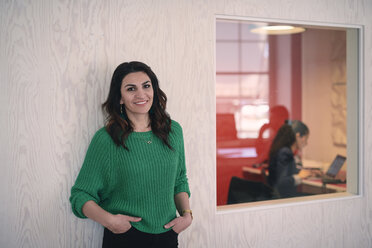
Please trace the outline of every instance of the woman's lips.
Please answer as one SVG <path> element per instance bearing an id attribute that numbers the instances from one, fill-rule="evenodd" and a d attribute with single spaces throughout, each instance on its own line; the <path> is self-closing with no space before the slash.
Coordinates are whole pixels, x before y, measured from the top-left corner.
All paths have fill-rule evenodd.
<path id="1" fill-rule="evenodd" d="M 142 101 L 134 102 L 134 104 L 139 105 L 143 105 L 147 103 L 148 101 L 149 100 L 146 100 Z"/>

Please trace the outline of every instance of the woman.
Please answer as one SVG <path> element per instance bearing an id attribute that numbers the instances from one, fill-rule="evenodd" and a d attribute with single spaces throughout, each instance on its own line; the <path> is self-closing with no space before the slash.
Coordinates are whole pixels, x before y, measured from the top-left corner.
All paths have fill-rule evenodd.
<path id="1" fill-rule="evenodd" d="M 287 124 L 282 125 L 278 131 L 272 143 L 269 154 L 269 170 L 268 183 L 273 187 L 275 191 L 281 198 L 299 196 L 305 195 L 297 191 L 296 186 L 300 184 L 301 180 L 311 175 L 311 171 L 301 170 L 300 172 L 299 162 L 296 163 L 295 155 L 294 154 L 301 151 L 306 146 L 309 135 L 309 130 L 307 126 L 300 121 L 295 120 L 293 121 L 288 121 Z"/>
<path id="2" fill-rule="evenodd" d="M 108 98 L 102 106 L 108 115 L 105 127 L 98 130 L 94 136 L 89 147 L 83 164 L 74 186 L 72 187 L 70 200 L 74 214 L 81 218 L 89 218 L 99 223 L 105 227 L 103 241 L 103 247 L 178 247 L 178 234 L 187 228 L 192 222 L 192 214 L 189 204 L 190 193 L 186 173 L 182 128 L 179 124 L 171 119 L 165 110 L 167 98 L 163 91 L 159 88 L 158 79 L 150 67 L 140 62 L 130 62 L 121 64 L 117 67 L 112 78 Z M 176 209 L 180 215 L 176 218 Z"/>

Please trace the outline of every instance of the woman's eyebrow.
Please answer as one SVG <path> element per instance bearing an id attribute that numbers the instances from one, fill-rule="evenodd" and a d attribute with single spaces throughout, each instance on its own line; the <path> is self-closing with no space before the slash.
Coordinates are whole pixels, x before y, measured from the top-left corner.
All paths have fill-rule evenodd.
<path id="1" fill-rule="evenodd" d="M 124 86 L 125 87 L 136 87 L 136 85 L 134 84 L 129 83 Z M 148 81 L 143 82 L 142 85 L 144 85 L 148 83 L 150 83 L 149 79 Z"/>
<path id="2" fill-rule="evenodd" d="M 136 87 L 136 85 L 134 84 L 127 84 L 123 87 Z"/>

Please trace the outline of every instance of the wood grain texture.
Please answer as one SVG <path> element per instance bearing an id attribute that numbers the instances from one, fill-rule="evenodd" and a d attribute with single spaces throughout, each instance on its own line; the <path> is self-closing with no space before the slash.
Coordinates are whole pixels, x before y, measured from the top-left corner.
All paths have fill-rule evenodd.
<path id="1" fill-rule="evenodd" d="M 372 154 L 366 151 L 372 150 L 372 102 L 368 95 L 372 94 L 372 71 L 365 69 L 364 145 L 364 195 L 359 199 L 331 201 L 259 210 L 250 210 L 226 214 L 216 213 L 215 108 L 215 87 L 214 83 L 215 63 L 215 14 L 365 25 L 365 68 L 372 67 L 372 1 L 332 0 L 303 1 L 291 0 L 282 1 L 266 0 L 213 0 L 115 1 L 75 1 L 71 0 L 57 1 L 7 1 L 0 1 L 0 117 L 0 162 L 0 247 L 101 247 L 102 228 L 92 221 L 77 219 L 72 213 L 68 199 L 70 191 L 81 165 L 92 135 L 104 123 L 100 105 L 105 100 L 112 73 L 116 66 L 123 61 L 138 60 L 148 63 L 158 75 L 161 86 L 168 95 L 170 115 L 182 124 L 184 130 L 187 166 L 192 197 L 191 202 L 195 217 L 193 225 L 180 236 L 180 247 L 331 247 L 372 247 L 372 195 L 370 179 L 372 172 L 368 165 L 372 163 Z"/>

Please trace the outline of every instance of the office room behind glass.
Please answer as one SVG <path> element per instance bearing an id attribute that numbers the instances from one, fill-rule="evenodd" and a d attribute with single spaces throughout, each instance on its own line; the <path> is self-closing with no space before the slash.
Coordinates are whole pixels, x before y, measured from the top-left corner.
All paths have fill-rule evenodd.
<path id="1" fill-rule="evenodd" d="M 264 183 L 268 175 L 268 155 L 272 141 L 285 120 L 299 120 L 305 123 L 310 131 L 306 148 L 295 152 L 297 165 L 309 168 L 317 168 L 325 172 L 338 154 L 347 158 L 347 83 L 346 52 L 347 32 L 346 28 L 308 26 L 296 33 L 271 35 L 256 29 L 263 27 L 281 24 L 260 22 L 217 19 L 216 26 L 216 70 L 217 170 L 217 206 L 253 200 L 267 200 L 267 188 Z M 344 192 L 347 188 L 347 160 L 335 177 L 339 183 L 322 183 L 319 173 L 303 180 L 296 187 L 298 192 L 309 194 L 318 194 Z M 239 192 L 239 187 L 253 191 L 257 190 L 262 193 L 257 199 L 246 197 L 247 192 Z M 239 199 L 231 199 L 230 182 L 238 188 L 234 197 Z"/>

